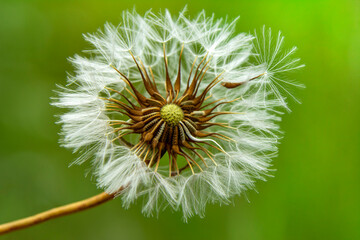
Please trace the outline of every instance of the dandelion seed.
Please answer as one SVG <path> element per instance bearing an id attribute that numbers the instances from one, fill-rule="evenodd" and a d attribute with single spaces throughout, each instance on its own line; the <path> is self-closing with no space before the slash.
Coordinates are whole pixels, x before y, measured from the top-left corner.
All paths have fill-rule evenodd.
<path id="1" fill-rule="evenodd" d="M 278 32 L 275 43 L 272 42 L 273 38 L 271 29 L 267 30 L 264 25 L 260 37 L 255 30 L 255 41 L 253 41 L 255 61 L 259 65 L 263 65 L 264 69 L 264 73 L 258 81 L 259 85 L 258 90 L 259 93 L 268 91 L 269 93 L 274 94 L 277 99 L 282 102 L 283 106 L 290 110 L 285 102 L 285 95 L 289 96 L 296 101 L 300 103 L 294 95 L 289 91 L 288 87 L 290 86 L 303 88 L 305 86 L 293 81 L 285 80 L 282 75 L 283 73 L 295 70 L 304 67 L 305 65 L 300 63 L 300 59 L 298 58 L 290 59 L 297 49 L 296 46 L 285 52 L 282 49 L 284 38 L 280 32 Z M 267 90 L 262 88 L 270 88 Z"/>
<path id="2" fill-rule="evenodd" d="M 298 85 L 285 81 L 278 74 L 302 67 L 297 59 L 289 60 L 295 49 L 282 54 L 281 49 L 283 38 L 280 33 L 273 44 L 270 30 L 263 30 L 262 35 L 235 34 L 235 22 L 208 17 L 203 10 L 195 19 L 187 18 L 185 9 L 175 18 L 167 10 L 157 15 L 149 11 L 143 17 L 135 12 L 124 11 L 121 23 L 117 26 L 108 24 L 96 33 L 85 35 L 85 39 L 94 46 L 91 59 L 77 55 L 70 60 L 76 67 L 76 74 L 68 78 L 69 86 L 60 88 L 54 105 L 71 109 L 60 117 L 64 146 L 84 153 L 74 162 L 80 164 L 88 160 L 92 160 L 99 187 L 111 195 L 126 187 L 120 194 L 125 208 L 141 196 L 145 198 L 143 212 L 147 215 L 152 215 L 169 206 L 176 210 L 181 209 L 186 219 L 194 214 L 202 216 L 207 202 L 228 203 L 233 196 L 253 187 L 255 181 L 267 175 L 271 159 L 276 154 L 279 132 L 277 123 L 280 119 L 279 107 L 287 108 L 284 93 L 293 96 L 287 87 Z"/>

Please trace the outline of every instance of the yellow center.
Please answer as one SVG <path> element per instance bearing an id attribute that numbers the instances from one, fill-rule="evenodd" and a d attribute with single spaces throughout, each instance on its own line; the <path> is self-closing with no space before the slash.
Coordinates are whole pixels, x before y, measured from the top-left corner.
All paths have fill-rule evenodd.
<path id="1" fill-rule="evenodd" d="M 176 126 L 182 120 L 184 116 L 184 114 L 182 110 L 178 105 L 172 104 L 167 104 L 161 108 L 160 115 L 161 113 L 161 118 L 167 123 L 172 126 Z"/>

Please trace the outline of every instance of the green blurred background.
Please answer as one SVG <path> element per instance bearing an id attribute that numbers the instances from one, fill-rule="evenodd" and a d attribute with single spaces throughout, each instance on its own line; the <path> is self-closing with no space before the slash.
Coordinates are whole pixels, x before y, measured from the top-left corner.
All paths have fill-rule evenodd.
<path id="1" fill-rule="evenodd" d="M 68 57 L 89 47 L 80 34 L 95 31 L 107 21 L 119 23 L 121 11 L 135 7 L 142 14 L 151 7 L 155 11 L 166 8 L 175 14 L 187 4 L 192 17 L 202 9 L 219 17 L 228 16 L 232 18 L 241 15 L 236 30 L 248 32 L 265 24 L 284 33 L 286 44 L 299 46 L 298 54 L 307 67 L 292 76 L 306 84 L 307 88 L 299 93 L 302 105 L 292 104 L 293 112 L 285 116 L 281 126 L 286 134 L 280 147 L 280 156 L 274 160 L 275 177 L 257 184 L 257 191 L 248 192 L 246 197 L 236 198 L 231 206 L 208 205 L 205 219 L 194 217 L 186 224 L 182 222 L 181 213 L 169 211 L 161 213 L 159 218 L 146 218 L 141 213 L 141 204 L 136 205 L 127 210 L 123 209 L 119 199 L 94 209 L 70 216 L 53 220 L 32 228 L 9 234 L 1 239 L 229 239 L 360 239 L 360 110 L 360 0 L 334 1 L 279 1 L 249 1 L 243 0 L 231 1 L 205 0 L 184 2 L 164 0 L 144 1 L 44 1 L 10 1 L 0 0 L 0 134 L 1 138 L 0 167 L 0 222 L 5 222 L 33 214 L 57 206 L 94 195 L 100 192 L 90 177 L 85 177 L 85 167 L 67 167 L 75 156 L 69 151 L 58 146 L 58 134 L 60 127 L 54 123 L 59 110 L 49 105 L 49 98 L 54 95 L 55 83 L 65 84 L 66 71 L 71 72 L 73 68 L 67 61 Z"/>

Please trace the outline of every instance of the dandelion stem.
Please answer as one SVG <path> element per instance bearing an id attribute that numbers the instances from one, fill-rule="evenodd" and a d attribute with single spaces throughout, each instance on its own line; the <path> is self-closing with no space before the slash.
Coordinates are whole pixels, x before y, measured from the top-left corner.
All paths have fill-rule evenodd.
<path id="1" fill-rule="evenodd" d="M 35 215 L 0 225 L 0 235 L 2 235 L 14 231 L 30 227 L 37 224 L 47 221 L 51 219 L 63 216 L 68 215 L 88 209 L 97 206 L 106 202 L 112 199 L 124 189 L 122 187 L 119 191 L 113 194 L 108 194 L 104 192 L 100 194 L 94 196 L 87 199 L 72 203 L 45 211 Z"/>

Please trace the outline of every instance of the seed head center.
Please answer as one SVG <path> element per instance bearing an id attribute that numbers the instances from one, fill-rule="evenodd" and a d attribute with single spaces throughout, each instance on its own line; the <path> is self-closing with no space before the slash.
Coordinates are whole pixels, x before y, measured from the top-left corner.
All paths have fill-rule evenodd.
<path id="1" fill-rule="evenodd" d="M 160 113 L 162 119 L 167 123 L 172 126 L 174 126 L 178 125 L 181 120 L 183 119 L 184 115 L 183 111 L 182 110 L 178 105 L 174 104 L 167 104 L 161 108 Z"/>

